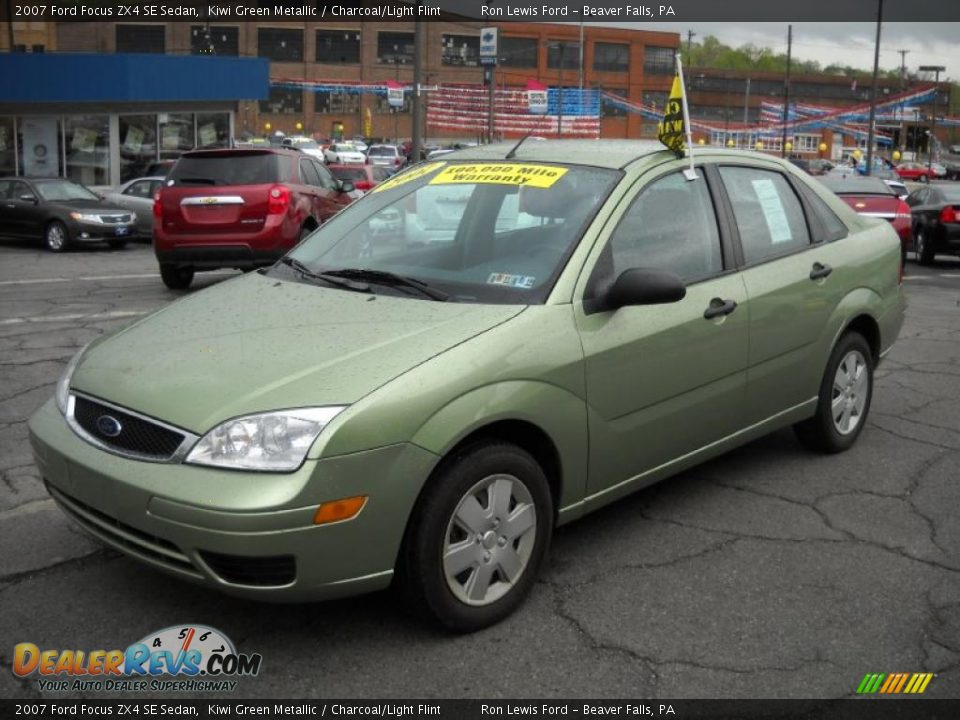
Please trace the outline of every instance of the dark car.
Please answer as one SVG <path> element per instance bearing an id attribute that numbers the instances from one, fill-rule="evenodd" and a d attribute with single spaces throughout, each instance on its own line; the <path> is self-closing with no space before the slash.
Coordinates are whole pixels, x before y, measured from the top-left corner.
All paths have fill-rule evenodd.
<path id="1" fill-rule="evenodd" d="M 901 242 L 901 260 L 905 261 L 907 250 L 912 247 L 912 228 L 911 209 L 898 195 L 895 189 L 882 179 L 851 174 L 829 174 L 818 178 L 822 183 L 836 194 L 848 205 L 861 215 L 888 220 L 897 232 Z"/>
<path id="2" fill-rule="evenodd" d="M 143 174 L 144 177 L 164 177 L 168 174 L 177 161 L 173 159 L 167 159 L 151 163 Z"/>
<path id="3" fill-rule="evenodd" d="M 106 242 L 111 248 L 120 249 L 136 231 L 136 216 L 133 212 L 102 201 L 99 197 L 83 186 L 63 178 L 35 178 L 8 177 L 0 179 L 0 235 L 22 238 L 42 240 L 51 252 L 62 252 L 73 244 Z"/>
<path id="4" fill-rule="evenodd" d="M 960 256 L 960 186 L 945 184 L 920 188 L 909 195 L 906 201 L 910 207 L 912 216 L 915 258 L 922 265 L 931 264 L 938 253 Z"/>
<path id="5" fill-rule="evenodd" d="M 304 237 L 352 201 L 353 184 L 340 182 L 315 158 L 294 150 L 278 148 L 209 150 L 187 152 L 179 160 L 156 195 L 154 203 L 154 247 L 163 281 L 171 290 L 189 287 L 195 271 L 223 268 L 249 269 L 274 263 Z"/>

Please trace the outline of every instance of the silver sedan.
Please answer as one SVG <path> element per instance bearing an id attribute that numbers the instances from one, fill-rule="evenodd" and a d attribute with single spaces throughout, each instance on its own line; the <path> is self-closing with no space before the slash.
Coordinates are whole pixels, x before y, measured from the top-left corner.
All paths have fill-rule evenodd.
<path id="1" fill-rule="evenodd" d="M 116 206 L 136 212 L 136 231 L 138 236 L 149 241 L 152 237 L 153 223 L 153 202 L 154 194 L 162 185 L 164 178 L 156 176 L 132 179 L 114 189 L 103 194 L 104 200 Z"/>

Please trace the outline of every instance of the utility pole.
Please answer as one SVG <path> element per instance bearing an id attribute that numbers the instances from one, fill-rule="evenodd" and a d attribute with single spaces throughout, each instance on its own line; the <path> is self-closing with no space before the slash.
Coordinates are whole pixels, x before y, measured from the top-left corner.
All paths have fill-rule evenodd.
<path id="1" fill-rule="evenodd" d="M 426 29 L 424 21 L 416 21 L 415 26 L 413 70 L 412 127 L 411 140 L 412 144 L 411 153 L 412 164 L 420 161 L 422 155 L 423 99 L 421 93 L 423 71 L 424 37 Z"/>
<path id="2" fill-rule="evenodd" d="M 866 176 L 872 175 L 873 165 L 873 148 L 874 140 L 878 70 L 880 43 L 882 20 L 883 0 L 878 0 L 878 10 L 876 26 L 875 54 L 872 80 L 870 109 L 868 123 L 868 133 L 866 166 Z"/>
<path id="3" fill-rule="evenodd" d="M 906 49 L 900 49 L 896 51 L 901 55 L 901 89 L 906 89 L 906 75 L 905 56 L 911 51 Z"/>
<path id="4" fill-rule="evenodd" d="M 698 34 L 693 31 L 688 29 L 687 34 L 687 58 L 686 62 L 689 62 L 692 44 L 692 39 Z"/>
<path id="5" fill-rule="evenodd" d="M 939 88 L 939 74 L 946 70 L 945 66 L 921 66 L 917 69 L 922 72 L 935 72 L 935 85 L 933 102 L 932 117 L 930 135 L 928 142 L 928 171 L 932 170 L 932 160 L 935 141 L 937 103 Z"/>
<path id="6" fill-rule="evenodd" d="M 792 25 L 788 25 L 788 39 L 786 71 L 784 86 L 783 124 L 781 143 L 781 157 L 786 157 L 787 127 L 789 116 L 790 75 L 791 69 L 792 37 Z"/>

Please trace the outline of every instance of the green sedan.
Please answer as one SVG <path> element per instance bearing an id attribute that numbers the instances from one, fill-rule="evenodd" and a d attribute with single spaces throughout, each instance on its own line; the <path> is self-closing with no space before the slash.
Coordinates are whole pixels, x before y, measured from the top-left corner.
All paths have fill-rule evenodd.
<path id="1" fill-rule="evenodd" d="M 803 443 L 822 452 L 842 452 L 856 441 L 870 409 L 874 369 L 899 334 L 904 312 L 899 239 L 888 223 L 861 216 L 785 162 L 759 154 L 711 149 L 696 153 L 695 168 L 651 142 L 545 141 L 470 148 L 398 174 L 323 225 L 275 265 L 186 297 L 82 350 L 68 365 L 51 400 L 30 419 L 30 441 L 48 490 L 66 513 L 103 542 L 168 573 L 240 596 L 279 601 L 325 600 L 397 585 L 412 607 L 456 631 L 471 631 L 499 621 L 519 606 L 537 578 L 555 527 L 764 434 L 792 424 Z"/>

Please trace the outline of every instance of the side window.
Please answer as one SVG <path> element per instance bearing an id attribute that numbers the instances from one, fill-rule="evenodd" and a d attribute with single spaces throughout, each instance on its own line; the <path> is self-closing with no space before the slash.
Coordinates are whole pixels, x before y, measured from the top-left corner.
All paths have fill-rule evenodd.
<path id="1" fill-rule="evenodd" d="M 13 197 L 10 193 L 12 184 L 10 181 L 0 181 L 0 200 L 9 199 Z"/>
<path id="2" fill-rule="evenodd" d="M 151 197 L 150 188 L 150 181 L 139 181 L 132 184 L 124 191 L 124 195 L 143 198 Z"/>
<path id="3" fill-rule="evenodd" d="M 817 242 L 832 242 L 846 237 L 849 233 L 848 229 L 844 223 L 838 218 L 836 214 L 816 192 L 805 183 L 797 181 L 806 202 L 815 217 L 815 233 Z"/>
<path id="4" fill-rule="evenodd" d="M 35 194 L 26 183 L 20 182 L 11 182 L 11 189 L 9 197 L 14 200 L 20 200 L 22 196 L 29 196 L 35 199 Z"/>
<path id="5" fill-rule="evenodd" d="M 300 167 L 301 183 L 316 186 L 321 186 L 320 178 L 318 175 L 313 163 L 306 159 L 300 159 Z"/>
<path id="6" fill-rule="evenodd" d="M 911 207 L 921 205 L 927 193 L 927 189 L 920 189 L 915 191 L 908 196 L 906 200 L 907 204 L 911 206 Z"/>
<path id="7" fill-rule="evenodd" d="M 723 268 L 720 240 L 715 212 L 706 181 L 701 170 L 700 179 L 689 182 L 678 172 L 656 180 L 636 197 L 610 238 L 612 269 L 611 281 L 627 269 L 641 267 L 670 271 L 687 281 L 721 272 Z"/>
<path id="8" fill-rule="evenodd" d="M 333 176 L 327 168 L 317 162 L 311 161 L 318 176 L 320 186 L 329 190 L 338 190 L 340 186 L 338 181 Z"/>
<path id="9" fill-rule="evenodd" d="M 746 263 L 753 263 L 794 250 L 802 249 L 810 245 L 810 237 L 801 203 L 785 178 L 777 172 L 753 168 L 726 166 L 719 169 L 733 208 Z"/>

